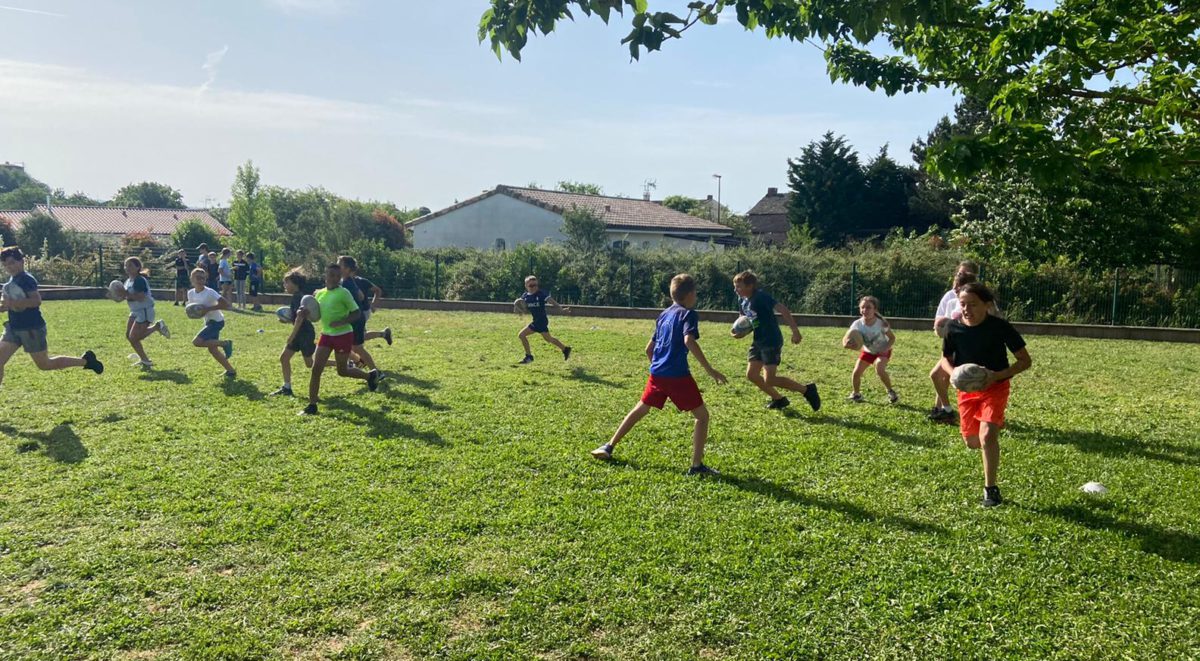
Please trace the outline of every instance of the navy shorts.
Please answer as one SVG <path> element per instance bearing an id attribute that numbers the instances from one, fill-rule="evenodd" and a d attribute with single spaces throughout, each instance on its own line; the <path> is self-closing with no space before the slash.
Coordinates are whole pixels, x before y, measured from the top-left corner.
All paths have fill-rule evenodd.
<path id="1" fill-rule="evenodd" d="M 778 366 L 781 362 L 782 345 L 763 347 L 756 344 L 751 344 L 748 354 L 748 362 L 760 362 L 766 365 L 771 365 Z"/>
<path id="2" fill-rule="evenodd" d="M 212 341 L 219 340 L 221 332 L 226 322 L 222 321 L 207 320 L 204 326 L 196 336 L 196 338 L 205 341 Z"/>
<path id="3" fill-rule="evenodd" d="M 354 346 L 359 346 L 363 345 L 365 341 L 366 325 L 366 319 L 360 317 L 359 321 L 352 322 L 353 342 Z"/>
<path id="4" fill-rule="evenodd" d="M 259 279 L 255 278 L 251 278 L 249 281 L 249 291 L 251 296 L 258 296 L 260 292 L 261 283 Z"/>
<path id="5" fill-rule="evenodd" d="M 191 287 L 189 274 L 185 271 L 176 272 L 175 285 L 176 289 L 188 289 Z"/>
<path id="6" fill-rule="evenodd" d="M 286 346 L 287 350 L 300 353 L 303 357 L 309 357 L 314 354 L 316 346 L 316 341 L 315 330 L 310 323 L 305 328 L 303 325 L 296 335 L 295 339 Z"/>
<path id="7" fill-rule="evenodd" d="M 549 333 L 548 324 L 548 320 L 544 321 L 537 321 L 535 320 L 528 325 L 528 329 L 538 333 Z"/>

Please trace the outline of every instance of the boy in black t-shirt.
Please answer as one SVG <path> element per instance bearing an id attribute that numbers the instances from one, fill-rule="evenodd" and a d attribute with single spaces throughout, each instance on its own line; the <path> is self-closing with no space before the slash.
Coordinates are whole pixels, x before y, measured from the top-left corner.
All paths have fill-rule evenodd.
<path id="1" fill-rule="evenodd" d="M 277 396 L 293 396 L 291 381 L 291 359 L 297 353 L 301 354 L 307 367 L 312 368 L 316 344 L 316 334 L 312 322 L 298 314 L 301 299 L 312 292 L 304 274 L 299 268 L 290 270 L 284 277 L 283 284 L 285 291 L 291 295 L 290 307 L 292 314 L 292 329 L 280 358 L 283 381 L 281 388 L 270 394 Z"/>
<path id="2" fill-rule="evenodd" d="M 753 321 L 753 329 L 744 333 L 731 332 L 732 336 L 739 339 L 753 332 L 753 339 L 748 355 L 747 378 L 771 398 L 766 408 L 779 409 L 787 407 L 791 402 L 776 389 L 781 388 L 801 393 L 814 411 L 819 410 L 821 405 L 816 383 L 801 384 L 789 378 L 777 375 L 784 341 L 775 315 L 777 311 L 792 329 L 791 340 L 793 344 L 800 344 L 802 337 L 795 320 L 786 306 L 778 302 L 765 291 L 759 288 L 757 277 L 752 271 L 743 271 L 733 278 L 735 290 L 740 298 L 739 305 L 742 315 Z"/>

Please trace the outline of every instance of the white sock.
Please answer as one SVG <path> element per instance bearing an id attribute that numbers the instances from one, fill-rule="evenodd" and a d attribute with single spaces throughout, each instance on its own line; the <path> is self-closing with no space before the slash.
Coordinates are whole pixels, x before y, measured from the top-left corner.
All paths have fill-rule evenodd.
<path id="1" fill-rule="evenodd" d="M 290 382 L 284 382 L 283 384 L 283 388 L 286 389 L 291 390 L 291 386 L 292 387 Z"/>

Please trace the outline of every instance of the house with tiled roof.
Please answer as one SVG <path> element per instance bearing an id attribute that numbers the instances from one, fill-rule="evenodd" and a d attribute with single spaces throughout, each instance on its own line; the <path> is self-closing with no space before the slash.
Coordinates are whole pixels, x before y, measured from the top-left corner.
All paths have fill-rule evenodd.
<path id="1" fill-rule="evenodd" d="M 588 210 L 605 222 L 608 244 L 635 249 L 666 247 L 700 250 L 722 250 L 725 246 L 738 244 L 731 229 L 715 222 L 681 213 L 652 200 L 581 194 L 501 185 L 469 199 L 412 220 L 407 225 L 412 230 L 414 247 L 420 249 L 455 247 L 486 249 L 504 249 L 527 243 L 559 242 L 567 240 L 562 230 L 564 213 L 573 208 Z"/>
<path id="2" fill-rule="evenodd" d="M 778 188 L 770 187 L 764 197 L 747 212 L 746 218 L 750 225 L 753 238 L 768 245 L 781 245 L 787 243 L 787 234 L 791 226 L 788 216 L 788 208 L 791 192 L 780 194 Z"/>
<path id="3" fill-rule="evenodd" d="M 233 234 L 205 209 L 161 209 L 38 204 L 32 211 L 2 211 L 0 215 L 16 230 L 25 219 L 35 214 L 49 215 L 57 219 L 65 229 L 70 229 L 88 235 L 102 243 L 116 243 L 125 235 L 145 232 L 161 243 L 168 243 L 179 224 L 191 220 L 198 220 L 219 236 L 229 236 Z"/>

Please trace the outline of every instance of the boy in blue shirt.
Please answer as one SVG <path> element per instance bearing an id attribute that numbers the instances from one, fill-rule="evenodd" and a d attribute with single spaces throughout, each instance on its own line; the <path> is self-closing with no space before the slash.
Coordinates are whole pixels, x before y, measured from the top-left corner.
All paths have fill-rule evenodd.
<path id="1" fill-rule="evenodd" d="M 752 332 L 753 340 L 748 354 L 747 379 L 772 398 L 766 408 L 773 409 L 783 409 L 790 404 L 789 400 L 778 392 L 777 388 L 800 392 L 815 412 L 820 409 L 821 404 L 816 383 L 801 384 L 789 378 L 777 375 L 784 341 L 775 312 L 779 312 L 792 330 L 791 343 L 798 344 L 803 340 L 795 320 L 786 306 L 776 301 L 770 294 L 758 287 L 757 275 L 750 271 L 743 271 L 735 276 L 733 280 L 736 293 L 740 296 L 739 305 L 741 313 L 753 322 L 753 329 L 744 333 L 730 332 L 734 337 L 739 339 Z"/>
<path id="2" fill-rule="evenodd" d="M 697 385 L 689 370 L 687 356 L 690 351 L 707 373 L 719 384 L 726 383 L 726 377 L 709 364 L 699 345 L 698 314 L 694 309 L 697 299 L 695 280 L 688 274 L 678 274 L 671 280 L 670 291 L 673 304 L 658 316 L 654 334 L 646 347 L 645 352 L 650 362 L 650 374 L 640 402 L 629 412 L 609 441 L 591 452 L 593 457 L 604 460 L 611 459 L 615 445 L 643 418 L 649 413 L 652 407 L 661 409 L 669 398 L 680 411 L 691 411 L 696 421 L 693 436 L 692 463 L 686 475 L 719 475 L 703 463 L 704 449 L 708 431 L 709 415 Z"/>
<path id="3" fill-rule="evenodd" d="M 11 278 L 4 284 L 0 302 L 0 312 L 6 312 L 8 317 L 0 343 L 0 384 L 3 380 L 5 366 L 18 349 L 25 349 L 40 370 L 56 370 L 74 367 L 83 367 L 99 374 L 103 372 L 103 365 L 89 349 L 79 358 L 48 355 L 46 323 L 40 312 L 41 297 L 36 279 L 24 270 L 24 258 L 19 248 L 14 246 L 0 249 L 0 261 Z"/>
<path id="4" fill-rule="evenodd" d="M 565 312 L 569 312 L 569 308 L 561 306 L 546 292 L 539 289 L 539 283 L 537 277 L 529 274 L 524 281 L 526 290 L 515 304 L 516 311 L 520 313 L 522 305 L 531 315 L 532 319 L 530 324 L 525 328 L 521 330 L 518 336 L 525 350 L 525 357 L 518 364 L 527 364 L 533 362 L 534 358 L 527 337 L 534 333 L 540 334 L 545 341 L 558 348 L 563 354 L 565 360 L 569 359 L 572 350 L 571 346 L 566 346 L 549 333 L 546 306 L 551 305 L 557 307 Z"/>

